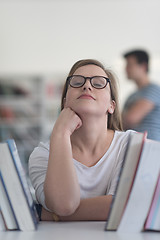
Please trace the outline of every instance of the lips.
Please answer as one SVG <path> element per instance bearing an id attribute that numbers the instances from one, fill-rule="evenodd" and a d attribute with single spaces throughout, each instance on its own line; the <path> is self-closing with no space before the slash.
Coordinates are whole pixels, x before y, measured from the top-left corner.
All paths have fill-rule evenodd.
<path id="1" fill-rule="evenodd" d="M 88 94 L 83 94 L 79 96 L 78 99 L 91 99 L 95 100 L 96 99 L 92 96 Z"/>

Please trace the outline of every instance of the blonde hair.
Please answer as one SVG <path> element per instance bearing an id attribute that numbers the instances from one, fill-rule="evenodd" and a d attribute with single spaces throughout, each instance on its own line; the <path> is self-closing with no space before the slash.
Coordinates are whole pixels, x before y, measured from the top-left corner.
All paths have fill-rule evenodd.
<path id="1" fill-rule="evenodd" d="M 90 65 L 95 65 L 103 69 L 104 71 L 107 75 L 110 80 L 111 98 L 113 100 L 114 100 L 116 104 L 115 109 L 113 114 L 108 113 L 108 129 L 117 130 L 123 130 L 122 125 L 121 116 L 119 108 L 118 93 L 117 86 L 117 82 L 113 73 L 109 70 L 104 67 L 103 64 L 96 60 L 92 59 L 83 59 L 85 60 L 80 60 L 75 63 L 72 67 L 68 75 L 68 77 L 73 75 L 75 71 L 79 68 L 83 66 Z M 61 101 L 61 110 L 63 110 L 64 106 L 64 100 L 66 97 L 67 92 L 68 88 L 68 82 L 66 81 L 63 89 Z"/>

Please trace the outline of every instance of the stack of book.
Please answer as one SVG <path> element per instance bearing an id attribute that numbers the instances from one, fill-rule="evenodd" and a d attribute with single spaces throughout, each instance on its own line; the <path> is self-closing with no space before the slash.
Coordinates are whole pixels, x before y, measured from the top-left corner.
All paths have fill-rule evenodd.
<path id="1" fill-rule="evenodd" d="M 30 191 L 29 185 L 27 181 L 27 177 L 24 170 L 20 159 L 18 153 L 16 145 L 14 139 L 9 139 L 4 143 L 0 143 L 0 230 L 14 230 L 31 231 L 37 229 L 38 221 L 38 217 L 36 209 L 35 202 Z"/>
<path id="2" fill-rule="evenodd" d="M 133 133 L 130 137 L 124 159 L 122 168 L 121 169 L 118 182 L 116 191 L 112 201 L 108 218 L 105 226 L 105 230 L 109 231 L 128 232 L 139 232 L 148 230 L 155 231 L 160 231 L 160 142 L 152 140 L 147 139 L 147 133 Z"/>

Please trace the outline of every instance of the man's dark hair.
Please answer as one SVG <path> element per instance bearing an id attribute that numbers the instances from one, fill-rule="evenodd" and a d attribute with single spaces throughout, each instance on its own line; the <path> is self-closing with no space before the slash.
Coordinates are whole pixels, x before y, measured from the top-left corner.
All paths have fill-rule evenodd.
<path id="1" fill-rule="evenodd" d="M 148 73 L 149 69 L 149 65 L 148 67 L 149 63 L 149 55 L 146 51 L 142 50 L 135 50 L 127 52 L 123 55 L 125 57 L 123 58 L 131 57 L 129 56 L 134 56 L 139 64 L 145 63 L 146 65 L 146 69 Z"/>

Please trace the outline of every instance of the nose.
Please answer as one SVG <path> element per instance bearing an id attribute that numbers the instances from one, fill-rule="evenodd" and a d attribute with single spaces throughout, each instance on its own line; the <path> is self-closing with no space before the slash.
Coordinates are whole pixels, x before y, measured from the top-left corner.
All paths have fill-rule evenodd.
<path id="1" fill-rule="evenodd" d="M 83 90 L 89 89 L 90 91 L 92 89 L 91 82 L 90 83 L 90 78 L 87 78 L 85 84 L 83 86 Z"/>

